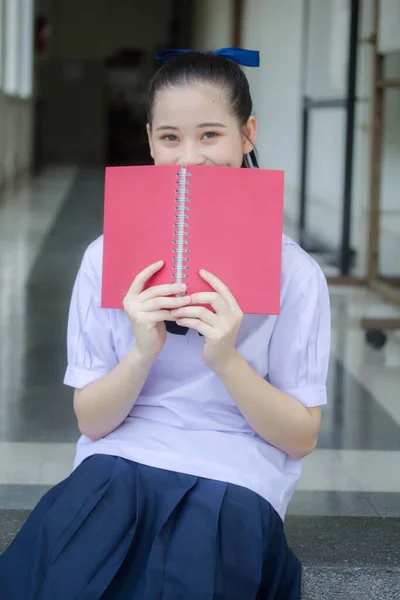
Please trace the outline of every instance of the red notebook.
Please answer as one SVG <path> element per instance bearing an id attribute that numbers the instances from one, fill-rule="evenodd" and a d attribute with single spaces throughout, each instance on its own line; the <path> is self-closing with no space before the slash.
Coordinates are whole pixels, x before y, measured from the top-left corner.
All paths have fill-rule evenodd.
<path id="1" fill-rule="evenodd" d="M 148 286 L 174 282 L 187 282 L 189 294 L 212 289 L 199 275 L 199 270 L 203 268 L 213 273 L 229 287 L 245 314 L 279 314 L 282 243 L 284 175 L 282 171 L 259 169 L 197 166 L 181 167 L 167 166 L 106 167 L 105 186 L 102 304 L 103 308 L 122 308 L 123 299 L 136 275 L 151 263 L 164 260 L 164 267 L 150 279 Z"/>

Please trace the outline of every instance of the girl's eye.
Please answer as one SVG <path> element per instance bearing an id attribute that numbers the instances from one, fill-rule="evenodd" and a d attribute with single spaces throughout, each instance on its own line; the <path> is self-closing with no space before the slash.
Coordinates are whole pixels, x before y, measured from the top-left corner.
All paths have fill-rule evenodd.
<path id="1" fill-rule="evenodd" d="M 171 134 L 167 134 L 160 138 L 164 141 L 171 142 L 173 142 L 177 140 L 177 137 L 175 135 Z"/>
<path id="2" fill-rule="evenodd" d="M 211 131 L 210 132 L 206 132 L 203 137 L 206 139 L 208 139 L 216 137 L 219 135 L 217 132 Z"/>

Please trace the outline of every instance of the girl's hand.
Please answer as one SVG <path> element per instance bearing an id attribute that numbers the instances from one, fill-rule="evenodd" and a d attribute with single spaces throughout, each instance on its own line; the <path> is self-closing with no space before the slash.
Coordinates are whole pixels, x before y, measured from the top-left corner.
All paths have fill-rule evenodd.
<path id="1" fill-rule="evenodd" d="M 185 291 L 187 285 L 170 284 L 154 286 L 143 291 L 146 283 L 163 265 L 163 260 L 149 266 L 137 275 L 123 301 L 124 308 L 132 325 L 136 340 L 136 346 L 144 360 L 151 362 L 155 360 L 163 348 L 166 338 L 166 332 L 165 321 L 176 321 L 169 310 L 185 306 L 190 303 L 190 296 L 176 298 L 171 296 Z"/>
<path id="2" fill-rule="evenodd" d="M 171 313 L 178 325 L 194 329 L 204 336 L 205 342 L 203 353 L 203 359 L 210 368 L 217 371 L 236 355 L 236 340 L 242 320 L 243 314 L 237 302 L 227 286 L 220 281 L 216 276 L 201 269 L 200 276 L 216 291 L 195 293 L 191 297 L 191 306 L 174 309 Z M 211 305 L 215 312 L 201 306 L 193 306 L 197 304 Z"/>

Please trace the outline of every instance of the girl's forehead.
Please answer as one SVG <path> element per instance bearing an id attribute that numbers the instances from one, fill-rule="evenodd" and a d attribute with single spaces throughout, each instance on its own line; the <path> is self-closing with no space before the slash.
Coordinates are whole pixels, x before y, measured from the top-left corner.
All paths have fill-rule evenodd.
<path id="1" fill-rule="evenodd" d="M 198 111 L 225 114 L 229 113 L 225 94 L 220 86 L 204 83 L 183 84 L 183 85 L 167 87 L 159 91 L 155 99 L 154 114 L 154 119 L 161 118 L 169 114 L 182 113 L 182 114 L 195 113 Z"/>

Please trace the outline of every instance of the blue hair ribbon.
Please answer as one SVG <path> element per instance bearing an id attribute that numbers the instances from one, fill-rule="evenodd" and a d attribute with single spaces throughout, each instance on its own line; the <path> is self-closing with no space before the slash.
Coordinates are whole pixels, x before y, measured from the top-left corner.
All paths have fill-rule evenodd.
<path id="1" fill-rule="evenodd" d="M 259 51 L 233 47 L 217 49 L 212 53 L 225 58 L 240 65 L 250 67 L 259 67 L 260 62 L 259 55 Z M 190 52 L 201 52 L 197 50 L 183 49 L 167 49 L 158 52 L 156 56 L 159 60 L 166 61 L 180 54 Z"/>

